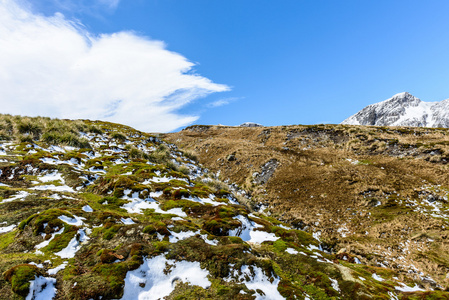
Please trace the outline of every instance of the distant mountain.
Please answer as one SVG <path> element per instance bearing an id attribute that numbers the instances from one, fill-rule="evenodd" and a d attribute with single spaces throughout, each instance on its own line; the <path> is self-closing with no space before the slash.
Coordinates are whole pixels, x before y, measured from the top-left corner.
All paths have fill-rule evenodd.
<path id="1" fill-rule="evenodd" d="M 343 121 L 341 124 L 356 125 L 394 126 L 429 127 L 449 127 L 449 98 L 440 102 L 425 102 L 407 92 L 403 92 L 395 95 L 391 98 L 384 101 L 367 106 L 357 113 Z"/>
<path id="2" fill-rule="evenodd" d="M 257 123 L 251 122 L 246 122 L 241 124 L 240 123 L 239 127 L 263 127 L 263 125 Z"/>

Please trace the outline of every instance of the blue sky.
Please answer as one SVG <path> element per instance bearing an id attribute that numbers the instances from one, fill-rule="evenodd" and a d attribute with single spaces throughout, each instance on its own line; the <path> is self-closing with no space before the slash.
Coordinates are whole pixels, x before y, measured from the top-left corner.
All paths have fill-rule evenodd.
<path id="1" fill-rule="evenodd" d="M 125 31 L 147 40 L 162 41 L 164 50 L 174 52 L 194 64 L 185 70 L 185 74 L 210 80 L 207 87 L 202 83 L 197 83 L 193 89 L 206 91 L 181 97 L 162 96 L 177 104 L 172 106 L 170 113 L 179 119 L 170 126 L 155 129 L 169 131 L 191 124 L 217 124 L 236 125 L 248 121 L 257 122 L 267 126 L 297 124 L 338 123 L 367 105 L 384 100 L 399 92 L 407 91 L 425 101 L 439 101 L 449 98 L 449 32 L 449 1 L 309 1 L 287 0 L 280 1 L 250 0 L 101 0 L 91 1 L 42 0 L 33 2 L 32 13 L 52 17 L 57 12 L 62 13 L 65 21 L 76 20 L 87 34 L 93 36 L 110 35 Z M 132 111 L 133 100 L 128 100 L 128 111 Z M 124 116 L 119 121 L 128 122 Z"/>

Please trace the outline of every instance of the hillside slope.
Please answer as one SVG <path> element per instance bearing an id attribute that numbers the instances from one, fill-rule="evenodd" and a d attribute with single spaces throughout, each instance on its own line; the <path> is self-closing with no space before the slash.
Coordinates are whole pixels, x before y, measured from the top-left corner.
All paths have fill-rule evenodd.
<path id="1" fill-rule="evenodd" d="M 118 124 L 98 122 L 0 116 L 0 273 L 0 299 L 266 299 L 410 299 L 430 297 L 448 297 L 444 291 L 425 291 L 412 279 L 394 270 L 357 263 L 351 254 L 331 254 L 322 250 L 320 242 L 309 233 L 261 213 L 253 212 L 245 206 L 249 199 L 242 196 L 245 192 L 217 180 L 215 175 L 199 166 L 193 155 L 155 137 Z"/>
<path id="2" fill-rule="evenodd" d="M 344 253 L 348 259 L 359 261 L 364 264 L 397 271 L 404 276 L 420 282 L 421 287 L 447 289 L 449 266 L 448 245 L 449 207 L 447 201 L 449 186 L 448 166 L 449 156 L 449 131 L 445 129 L 327 125 L 299 126 L 245 128 L 214 126 L 192 126 L 177 133 L 166 134 L 164 138 L 176 144 L 181 148 L 195 151 L 201 163 L 227 182 L 234 182 L 248 191 L 254 209 L 312 234 L 321 241 L 322 245 L 334 253 Z"/>

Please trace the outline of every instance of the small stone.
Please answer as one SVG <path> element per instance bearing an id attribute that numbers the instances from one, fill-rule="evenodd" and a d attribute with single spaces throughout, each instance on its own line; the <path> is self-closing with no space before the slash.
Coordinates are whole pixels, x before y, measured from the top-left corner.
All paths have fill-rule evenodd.
<path id="1" fill-rule="evenodd" d="M 347 249 L 345 248 L 340 249 L 337 253 L 338 254 L 346 253 L 347 251 Z"/>

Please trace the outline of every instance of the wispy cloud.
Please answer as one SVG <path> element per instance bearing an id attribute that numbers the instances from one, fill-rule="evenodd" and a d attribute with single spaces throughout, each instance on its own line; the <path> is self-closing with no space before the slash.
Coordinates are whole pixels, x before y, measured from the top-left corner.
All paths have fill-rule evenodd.
<path id="1" fill-rule="evenodd" d="M 118 7 L 120 0 L 98 0 L 98 2 L 110 8 L 111 9 L 116 9 Z"/>
<path id="2" fill-rule="evenodd" d="M 77 24 L 67 19 L 61 14 L 47 17 L 33 13 L 14 0 L 0 0 L 0 102 L 0 112 L 5 113 L 27 115 L 39 115 L 55 117 L 100 119 L 127 124 L 146 131 L 170 131 L 194 122 L 199 116 L 181 115 L 176 111 L 194 100 L 215 92 L 229 91 L 229 86 L 214 83 L 210 80 L 197 74 L 190 74 L 194 64 L 181 55 L 167 50 L 163 42 L 149 39 L 130 32 L 121 32 L 96 36 L 85 30 L 82 24 Z"/>
<path id="3" fill-rule="evenodd" d="M 45 0 L 40 2 L 34 1 L 29 4 L 35 7 L 39 8 L 41 6 L 50 6 L 57 10 L 65 12 L 78 13 L 86 13 L 95 14 L 95 11 L 100 10 L 105 10 L 114 11 L 118 6 L 121 0 L 59 0 Z M 26 1 L 24 0 L 16 0 L 19 1 Z"/>
<path id="4" fill-rule="evenodd" d="M 225 98 L 217 100 L 213 102 L 208 103 L 207 106 L 208 107 L 213 108 L 222 106 L 227 105 L 235 101 L 242 99 L 241 97 L 227 97 L 229 98 Z"/>

